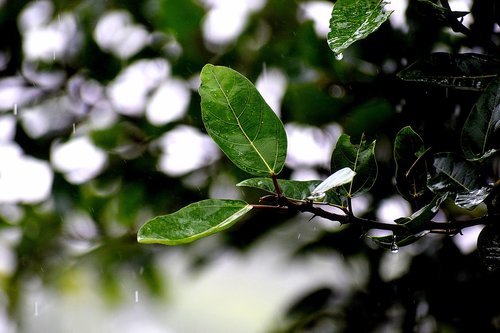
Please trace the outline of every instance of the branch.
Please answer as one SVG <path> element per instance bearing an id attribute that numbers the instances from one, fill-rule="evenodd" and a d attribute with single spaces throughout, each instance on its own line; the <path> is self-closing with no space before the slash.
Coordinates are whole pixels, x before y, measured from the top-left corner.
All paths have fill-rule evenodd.
<path id="1" fill-rule="evenodd" d="M 405 233 L 409 232 L 415 234 L 425 231 L 433 233 L 441 233 L 450 235 L 454 235 L 461 232 L 463 229 L 477 225 L 485 225 L 494 223 L 500 219 L 500 213 L 487 215 L 464 221 L 454 221 L 438 222 L 430 220 L 411 230 L 403 224 L 385 223 L 369 219 L 357 217 L 352 214 L 352 207 L 344 214 L 339 214 L 330 212 L 319 207 L 311 201 L 296 200 L 288 198 L 284 196 L 268 195 L 260 198 L 260 202 L 270 203 L 270 205 L 253 205 L 254 208 L 263 209 L 274 209 L 285 213 L 308 212 L 320 217 L 342 224 L 352 223 L 360 226 L 366 230 L 372 229 L 387 230 L 392 231 L 396 234 Z"/>

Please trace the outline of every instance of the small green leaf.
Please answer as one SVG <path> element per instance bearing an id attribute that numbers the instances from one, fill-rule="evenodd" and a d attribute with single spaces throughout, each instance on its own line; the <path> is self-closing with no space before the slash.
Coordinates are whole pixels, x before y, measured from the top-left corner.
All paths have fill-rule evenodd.
<path id="1" fill-rule="evenodd" d="M 500 149 L 500 79 L 497 79 L 488 86 L 488 87 L 480 97 L 474 106 L 467 119 L 462 130 L 461 141 L 463 151 L 466 157 L 471 160 L 483 159 L 489 157 Z"/>
<path id="2" fill-rule="evenodd" d="M 439 52 L 433 53 L 415 62 L 397 74 L 402 80 L 420 82 L 437 86 L 454 88 L 466 90 L 484 90 L 500 73 L 500 60 L 486 55 L 469 53 L 465 54 L 452 54 Z"/>
<path id="3" fill-rule="evenodd" d="M 338 59 L 342 57 L 342 53 L 353 43 L 361 39 L 365 38 L 370 34 L 379 28 L 381 24 L 385 22 L 392 12 L 385 12 L 384 7 L 388 2 L 376 0 L 338 0 L 335 4 L 331 15 L 330 24 L 330 31 L 327 36 L 329 46 Z"/>
<path id="4" fill-rule="evenodd" d="M 321 180 L 299 181 L 278 179 L 278 184 L 284 196 L 291 199 L 298 200 L 307 200 L 311 196 L 311 192 L 322 182 Z M 257 188 L 270 193 L 275 193 L 274 185 L 271 179 L 267 178 L 251 178 L 238 183 L 237 186 Z M 322 198 L 322 202 L 326 202 L 335 205 L 341 205 L 340 196 L 333 191 L 327 191 L 326 196 Z"/>
<path id="5" fill-rule="evenodd" d="M 369 144 L 366 141 L 363 135 L 359 144 L 352 144 L 348 135 L 342 134 L 338 140 L 332 156 L 331 165 L 332 170 L 338 170 L 347 167 L 353 170 L 357 174 L 348 185 L 343 186 L 344 190 L 346 196 L 351 197 L 364 193 L 372 187 L 377 177 L 378 169 L 375 157 L 375 141 Z"/>
<path id="6" fill-rule="evenodd" d="M 427 169 L 425 161 L 423 157 L 426 151 L 422 138 L 409 126 L 400 130 L 396 136 L 394 144 L 394 158 L 396 166 L 396 186 L 401 195 L 406 199 L 411 202 L 423 195 L 426 189 L 427 181 Z"/>
<path id="7" fill-rule="evenodd" d="M 436 195 L 431 202 L 417 211 L 413 213 L 410 217 L 406 217 L 400 218 L 395 221 L 398 224 L 405 225 L 410 232 L 414 229 L 419 228 L 423 224 L 431 220 L 437 213 L 441 204 L 447 197 L 447 193 L 446 193 Z"/>
<path id="8" fill-rule="evenodd" d="M 434 165 L 436 172 L 428 181 L 428 187 L 435 193 L 444 193 L 448 192 L 450 197 L 454 199 L 456 205 L 466 209 L 472 209 L 485 200 L 493 186 L 486 186 L 484 177 L 476 164 L 461 158 L 452 153 L 439 153 L 434 156 Z"/>
<path id="9" fill-rule="evenodd" d="M 276 175 L 281 171 L 286 157 L 287 147 L 287 140 L 285 131 L 281 121 L 267 104 L 252 83 L 239 73 L 226 67 L 215 66 L 208 64 L 203 69 L 201 73 L 201 85 L 199 90 L 201 101 L 202 118 L 208 133 L 232 162 L 243 170 L 253 175 L 262 176 Z"/>
<path id="10" fill-rule="evenodd" d="M 311 196 L 309 198 L 313 199 L 317 198 L 321 198 L 325 196 L 326 192 L 334 188 L 351 182 L 356 174 L 353 170 L 348 167 L 345 167 L 335 172 L 322 182 L 311 192 Z"/>
<path id="11" fill-rule="evenodd" d="M 372 240 L 378 245 L 383 248 L 392 250 L 396 252 L 398 248 L 411 244 L 417 241 L 429 232 L 420 232 L 416 234 L 406 233 L 401 235 L 395 236 L 391 235 L 383 236 L 367 236 Z M 396 249 L 396 251 L 393 250 Z"/>
<path id="12" fill-rule="evenodd" d="M 137 238 L 138 242 L 148 244 L 155 243 L 167 245 L 176 245 L 189 243 L 200 238 L 208 236 L 226 229 L 230 227 L 245 214 L 252 209 L 252 206 L 241 200 L 211 199 L 201 201 L 191 204 L 171 214 L 156 217 L 148 221 L 139 229 Z"/>

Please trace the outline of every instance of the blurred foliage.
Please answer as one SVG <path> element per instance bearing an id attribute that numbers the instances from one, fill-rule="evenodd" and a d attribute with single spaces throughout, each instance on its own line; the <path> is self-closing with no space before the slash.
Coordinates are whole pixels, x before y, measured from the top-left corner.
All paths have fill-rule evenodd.
<path id="1" fill-rule="evenodd" d="M 423 1 L 409 1 L 405 14 L 408 30 L 385 23 L 373 34 L 345 50 L 343 61 L 337 61 L 329 50 L 325 36 L 317 36 L 312 20 L 303 19 L 303 7 L 308 1 L 267 0 L 262 8 L 250 13 L 241 33 L 231 41 L 218 45 L 206 41 L 202 27 L 210 7 L 195 0 L 49 1 L 5 0 L 0 7 L 0 81 L 15 79 L 23 94 L 19 109 L 37 106 L 65 121 L 36 137 L 31 133 L 22 117 L 17 118 L 14 140 L 28 156 L 51 162 L 53 146 L 81 136 L 87 137 L 107 154 L 108 163 L 98 175 L 80 184 L 69 181 L 62 171 L 55 170 L 50 198 L 38 203 L 1 203 L 1 232 L 15 231 L 20 237 L 8 244 L 15 257 L 13 269 L 0 275 L 7 306 L 14 321 L 19 319 L 19 305 L 24 283 L 38 279 L 49 285 L 63 284 L 73 265 L 90 265 L 98 275 L 103 294 L 115 301 L 121 297 L 119 271 L 126 269 L 138 272 L 153 294 L 163 296 L 167 287 L 154 263 L 164 248 L 137 244 L 135 234 L 146 218 L 174 211 L 187 204 L 207 197 L 217 176 L 223 173 L 238 181 L 248 178 L 224 158 L 183 175 L 168 175 L 158 168 L 162 154 L 158 145 L 158 139 L 181 124 L 202 128 L 196 79 L 205 64 L 210 63 L 232 67 L 254 82 L 267 68 L 276 68 L 285 73 L 288 83 L 281 106 L 281 118 L 284 123 L 296 122 L 321 127 L 338 123 L 348 135 L 359 136 L 365 132 L 369 141 L 386 142 L 378 151 L 379 175 L 368 196 L 369 206 L 363 215 L 373 218 L 382 201 L 398 192 L 390 186 L 395 169 L 386 156 L 392 152 L 391 143 L 402 126 L 411 126 L 434 151 L 460 151 L 460 131 L 480 92 L 424 86 L 417 82 L 404 82 L 395 76 L 402 69 L 436 50 L 454 53 L 474 50 L 498 59 L 498 29 L 500 9 L 495 0 L 473 0 L 470 33 L 456 31 Z M 352 294 L 322 286 L 305 294 L 288 308 L 278 332 L 490 332 L 500 328 L 499 273 L 488 271 L 480 262 L 477 251 L 464 255 L 449 237 L 435 237 L 412 248 L 408 269 L 392 279 L 384 278 L 382 263 L 387 252 L 362 239 L 356 225 L 334 230 L 326 229 L 295 252 L 297 258 L 327 250 L 336 251 L 347 261 L 362 257 L 368 262 L 369 278 L 367 284 Z M 96 124 L 93 116 L 104 105 L 109 105 L 109 88 L 119 74 L 139 60 L 166 59 L 170 67 L 170 76 L 182 79 L 190 88 L 191 99 L 184 117 L 161 125 L 152 125 L 144 114 L 146 104 L 137 115 L 115 112 L 116 117 L 108 123 Z M 24 48 L 28 33 L 21 29 L 20 18 L 27 9 L 36 5 L 51 8 L 47 25 L 69 13 L 76 23 L 76 33 L 63 53 L 54 58 L 29 58 Z M 132 24 L 142 27 L 148 34 L 146 44 L 132 55 L 124 56 L 103 48 L 96 40 L 95 29 L 104 15 L 120 11 L 129 15 Z M 230 248 L 245 251 L 274 228 L 294 222 L 281 214 L 255 214 L 244 223 L 222 234 L 216 246 L 220 250 Z M 93 83 L 104 92 L 94 100 L 85 99 L 76 82 Z M 193 259 L 193 266 L 208 262 L 221 251 L 208 251 Z M 78 230 L 74 221 L 82 218 L 89 230 Z M 60 75 L 61 79 L 44 84 L 45 75 Z M 497 170 L 486 170 L 490 178 L 499 179 Z M 296 171 L 285 165 L 283 178 Z M 77 242 L 85 244 L 83 251 L 72 246 Z M 314 165 L 315 170 L 324 174 L 324 166 Z M 13 111 L 5 108 L 1 118 Z M 53 101 L 66 101 L 55 108 Z"/>

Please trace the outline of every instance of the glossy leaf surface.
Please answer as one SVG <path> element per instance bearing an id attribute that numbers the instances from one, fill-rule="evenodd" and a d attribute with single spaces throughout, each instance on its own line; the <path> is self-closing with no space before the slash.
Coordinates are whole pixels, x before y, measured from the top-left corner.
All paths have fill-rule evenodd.
<path id="1" fill-rule="evenodd" d="M 482 159 L 490 156 L 500 149 L 500 80 L 497 79 L 488 86 L 488 87 L 480 97 L 474 106 L 467 119 L 462 130 L 461 141 L 464 154 L 469 159 L 473 160 Z"/>
<path id="2" fill-rule="evenodd" d="M 291 199 L 300 200 L 306 200 L 311 196 L 311 192 L 322 182 L 321 180 L 299 181 L 278 179 L 278 184 L 284 196 Z M 270 178 L 251 178 L 238 183 L 236 186 L 257 188 L 270 193 L 275 193 L 274 184 Z M 321 198 L 323 202 L 327 202 L 336 205 L 340 205 L 340 198 L 334 191 L 327 191 L 325 197 Z"/>
<path id="3" fill-rule="evenodd" d="M 454 199 L 456 204 L 462 208 L 471 209 L 475 207 L 483 201 L 487 196 L 491 188 L 490 186 L 485 186 L 485 180 L 476 164 L 461 158 L 452 153 L 440 153 L 435 155 L 433 164 L 436 171 L 435 175 L 429 179 L 428 184 L 429 188 L 435 193 L 443 193 L 448 192 Z"/>
<path id="4" fill-rule="evenodd" d="M 359 144 L 352 144 L 349 136 L 343 133 L 338 140 L 332 156 L 331 165 L 332 170 L 338 170 L 347 167 L 353 170 L 357 174 L 349 184 L 343 186 L 344 194 L 351 197 L 364 193 L 372 187 L 377 177 L 378 169 L 375 157 L 375 141 L 367 143 L 363 136 Z"/>
<path id="5" fill-rule="evenodd" d="M 403 197 L 409 201 L 412 201 L 423 194 L 426 189 L 427 183 L 427 170 L 425 161 L 423 157 L 426 151 L 423 140 L 411 127 L 407 126 L 400 130 L 396 136 L 394 144 L 394 158 L 396 166 L 396 185 L 398 190 Z"/>
<path id="6" fill-rule="evenodd" d="M 342 53 L 353 43 L 361 39 L 365 38 L 370 34 L 379 28 L 381 24 L 385 22 L 392 12 L 384 12 L 385 1 L 373 0 L 338 0 L 335 4 L 331 15 L 330 24 L 330 30 L 327 36 L 328 45 L 338 58 L 341 58 Z"/>
<path id="7" fill-rule="evenodd" d="M 252 209 L 252 206 L 243 201 L 238 200 L 209 199 L 191 204 L 171 214 L 156 217 L 148 221 L 139 229 L 137 238 L 140 243 L 155 243 L 167 245 L 176 245 L 188 243 L 198 239 L 221 231 L 228 228 L 238 221 L 245 214 Z"/>
<path id="8" fill-rule="evenodd" d="M 280 173 L 286 157 L 287 141 L 285 130 L 281 121 L 267 104 L 252 83 L 238 72 L 225 67 L 214 66 L 209 64 L 204 67 L 201 73 L 201 84 L 200 89 L 202 118 L 208 133 L 232 162 L 243 170 L 253 175 L 262 176 L 267 176 Z"/>
<path id="9" fill-rule="evenodd" d="M 413 213 L 410 217 L 402 217 L 394 221 L 399 224 L 404 225 L 408 228 L 410 232 L 414 229 L 419 227 L 426 222 L 431 220 L 437 213 L 441 204 L 447 197 L 447 193 L 443 193 L 445 194 L 440 194 L 435 196 L 431 202 L 417 211 Z"/>
<path id="10" fill-rule="evenodd" d="M 492 57 L 486 55 L 469 53 L 452 55 L 448 53 L 438 52 L 430 55 L 417 61 L 398 73 L 398 77 L 407 81 L 415 81 L 445 87 L 456 88 L 468 90 L 484 90 L 500 73 L 500 61 Z"/>

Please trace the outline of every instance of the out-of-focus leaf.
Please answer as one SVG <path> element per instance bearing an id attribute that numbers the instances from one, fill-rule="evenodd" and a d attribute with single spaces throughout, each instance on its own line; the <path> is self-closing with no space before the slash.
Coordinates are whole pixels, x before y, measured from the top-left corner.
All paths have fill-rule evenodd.
<path id="1" fill-rule="evenodd" d="M 176 245 L 189 243 L 200 238 L 208 236 L 226 229 L 230 227 L 240 219 L 240 218 L 253 208 L 246 202 L 239 200 L 213 199 L 209 199 L 191 204 L 171 214 L 156 217 L 148 221 L 139 229 L 137 238 L 140 243 L 150 244 L 155 243 L 167 245 Z"/>
<path id="2" fill-rule="evenodd" d="M 331 170 L 338 170 L 347 167 L 353 170 L 356 174 L 352 181 L 347 185 L 342 186 L 346 196 L 351 197 L 364 193 L 372 187 L 377 177 L 378 169 L 375 157 L 375 141 L 367 143 L 363 135 L 359 144 L 352 144 L 349 136 L 343 133 L 338 140 L 332 155 L 331 164 Z"/>
<path id="3" fill-rule="evenodd" d="M 430 55 L 417 61 L 398 73 L 398 77 L 406 81 L 415 81 L 438 86 L 462 89 L 467 90 L 482 90 L 500 74 L 500 60 L 486 55 L 469 53 L 452 55 L 448 53 L 438 52 Z"/>
<path id="4" fill-rule="evenodd" d="M 427 169 L 423 156 L 426 151 L 423 140 L 411 127 L 407 126 L 400 130 L 396 136 L 394 144 L 394 158 L 396 166 L 396 186 L 401 195 L 406 199 L 411 202 L 422 195 L 426 189 L 427 183 Z"/>
<path id="5" fill-rule="evenodd" d="M 483 159 L 490 156 L 500 149 L 500 80 L 497 79 L 488 86 L 488 87 L 480 97 L 474 106 L 467 119 L 462 130 L 461 141 L 463 151 L 466 157 L 471 160 Z"/>
<path id="6" fill-rule="evenodd" d="M 342 53 L 353 43 L 361 39 L 365 38 L 370 34 L 378 29 L 382 23 L 384 23 L 393 11 L 385 12 L 384 7 L 388 2 L 376 0 L 338 0 L 335 4 L 331 15 L 330 24 L 330 31 L 327 36 L 328 45 L 334 53 L 338 59 L 342 57 Z"/>
<path id="7" fill-rule="evenodd" d="M 393 106 L 385 100 L 381 99 L 372 99 L 367 102 L 357 106 L 350 111 L 343 125 L 346 132 L 353 136 L 358 136 L 363 133 L 368 134 L 377 133 L 380 126 L 394 115 L 395 111 Z"/>
<path id="8" fill-rule="evenodd" d="M 500 227 L 496 225 L 488 225 L 483 228 L 478 237 L 477 242 L 477 247 L 479 255 L 487 268 L 491 271 L 497 271 L 500 267 Z"/>
<path id="9" fill-rule="evenodd" d="M 454 198 L 456 204 L 461 207 L 467 209 L 472 209 L 485 200 L 491 188 L 490 186 L 485 186 L 485 180 L 476 164 L 461 158 L 452 153 L 439 153 L 434 156 L 434 165 L 436 173 L 433 177 L 428 180 L 428 187 L 435 193 L 444 193 L 449 192 L 450 197 Z"/>
<path id="10" fill-rule="evenodd" d="M 239 73 L 226 67 L 214 66 L 209 64 L 204 67 L 201 74 L 201 84 L 199 92 L 201 97 L 202 118 L 208 133 L 233 163 L 246 172 L 258 176 L 266 176 L 278 174 L 284 165 L 287 149 L 287 140 L 285 131 L 282 123 L 265 101 L 251 82 Z"/>
<path id="11" fill-rule="evenodd" d="M 284 196 L 291 199 L 300 200 L 307 200 L 311 196 L 311 192 L 322 182 L 321 180 L 299 181 L 278 179 L 278 184 Z M 274 184 L 270 178 L 251 178 L 238 183 L 237 186 L 257 188 L 271 193 L 275 193 Z M 326 202 L 335 205 L 340 205 L 341 201 L 339 195 L 333 191 L 327 191 L 325 197 L 322 198 L 322 202 Z"/>

